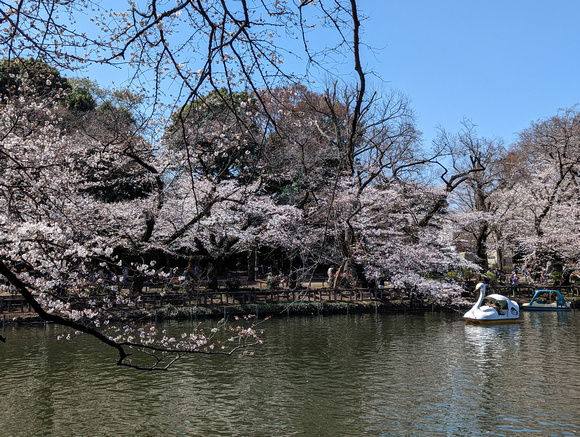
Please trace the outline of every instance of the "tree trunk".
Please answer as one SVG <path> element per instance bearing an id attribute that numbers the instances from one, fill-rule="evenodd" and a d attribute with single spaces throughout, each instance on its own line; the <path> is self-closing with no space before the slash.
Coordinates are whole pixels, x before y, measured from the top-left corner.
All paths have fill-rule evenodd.
<path id="1" fill-rule="evenodd" d="M 289 262 L 289 269 L 288 284 L 288 288 L 292 289 L 296 289 L 297 283 L 297 276 L 296 272 L 293 267 L 293 259 L 292 255 L 290 255 Z"/>
<path id="2" fill-rule="evenodd" d="M 476 236 L 476 254 L 479 259 L 479 263 L 484 270 L 487 271 L 489 267 L 488 259 L 487 254 L 486 245 L 488 233 L 488 227 L 487 223 L 483 223 L 480 227 Z"/>
<path id="3" fill-rule="evenodd" d="M 218 269 L 217 260 L 210 258 L 208 259 L 207 276 L 207 288 L 214 291 L 218 290 Z"/>
<path id="4" fill-rule="evenodd" d="M 254 250 L 249 250 L 247 256 L 248 256 L 247 269 L 247 277 L 248 281 L 254 281 L 256 280 L 257 256 L 257 249 L 252 249 Z"/>
<path id="5" fill-rule="evenodd" d="M 503 254 L 503 250 L 500 248 L 496 250 L 496 255 L 498 266 L 498 268 L 502 271 L 503 271 L 504 263 Z"/>
<path id="6" fill-rule="evenodd" d="M 140 274 L 137 274 L 133 276 L 133 277 L 130 289 L 129 288 L 129 293 L 138 295 L 142 293 L 144 287 L 144 283 L 146 278 L 145 276 Z"/>

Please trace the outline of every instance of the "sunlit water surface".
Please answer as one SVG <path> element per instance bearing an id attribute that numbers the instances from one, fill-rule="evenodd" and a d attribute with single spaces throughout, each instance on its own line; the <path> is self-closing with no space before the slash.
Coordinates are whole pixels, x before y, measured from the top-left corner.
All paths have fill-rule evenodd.
<path id="1" fill-rule="evenodd" d="M 405 315 L 401 314 L 275 319 L 263 323 L 265 344 L 251 357 L 196 356 L 183 360 L 168 372 L 142 372 L 114 365 L 115 352 L 84 335 L 71 341 L 56 340 L 60 328 L 5 328 L 6 344 L 0 344 L 0 436 L 269 436 L 512 435 L 580 435 L 580 373 L 577 366 L 580 349 L 580 312 L 563 313 L 525 313 L 520 324 L 484 327 L 465 325 L 459 315 L 443 314 Z M 191 324 L 172 324 L 168 328 L 186 330 Z"/>

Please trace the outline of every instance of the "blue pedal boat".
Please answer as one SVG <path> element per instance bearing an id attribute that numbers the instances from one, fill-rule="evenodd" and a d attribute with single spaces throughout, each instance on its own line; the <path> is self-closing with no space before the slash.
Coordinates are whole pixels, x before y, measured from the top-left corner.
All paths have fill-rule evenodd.
<path id="1" fill-rule="evenodd" d="M 560 291 L 544 289 L 545 290 L 536 290 L 530 302 L 522 304 L 522 309 L 528 311 L 570 311 L 571 309 L 570 303 L 565 300 Z"/>

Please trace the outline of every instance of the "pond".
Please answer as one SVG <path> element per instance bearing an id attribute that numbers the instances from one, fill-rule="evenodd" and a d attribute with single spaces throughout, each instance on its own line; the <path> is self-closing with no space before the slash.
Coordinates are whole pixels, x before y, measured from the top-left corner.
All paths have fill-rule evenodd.
<path id="1" fill-rule="evenodd" d="M 114 365 L 115 353 L 86 335 L 70 341 L 58 340 L 59 326 L 6 328 L 7 343 L 0 345 L 1 436 L 98 436 L 123 435 L 156 436 L 326 436 L 457 435 L 577 435 L 580 431 L 580 374 L 576 368 L 580 350 L 580 314 L 574 311 L 567 313 L 524 313 L 520 324 L 485 326 L 466 325 L 458 314 L 375 314 L 273 319 L 263 323 L 265 343 L 251 357 L 194 356 L 184 359 L 168 372 L 143 372 Z M 173 323 L 168 327 L 186 330 L 190 325 Z"/>

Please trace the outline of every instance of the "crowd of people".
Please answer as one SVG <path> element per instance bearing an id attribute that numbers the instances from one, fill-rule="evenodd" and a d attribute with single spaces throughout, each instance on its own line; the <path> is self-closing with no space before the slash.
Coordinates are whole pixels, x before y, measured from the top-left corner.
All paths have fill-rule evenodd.
<path id="1" fill-rule="evenodd" d="M 580 281 L 580 273 L 565 266 L 562 270 L 552 270 L 538 266 L 523 265 L 519 266 L 515 265 L 508 277 L 505 272 L 498 268 L 489 271 L 489 273 L 494 275 L 498 284 L 509 285 L 511 296 L 516 296 L 518 292 L 518 286 L 524 283 L 528 285 L 545 284 L 552 280 L 559 285 L 564 285 Z"/>

